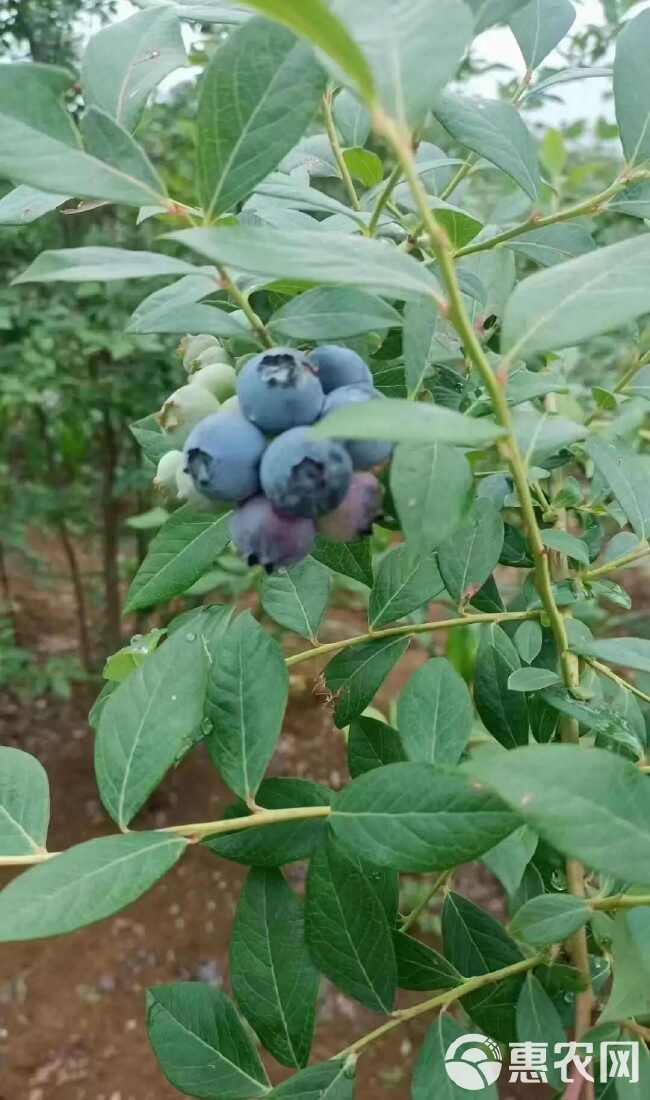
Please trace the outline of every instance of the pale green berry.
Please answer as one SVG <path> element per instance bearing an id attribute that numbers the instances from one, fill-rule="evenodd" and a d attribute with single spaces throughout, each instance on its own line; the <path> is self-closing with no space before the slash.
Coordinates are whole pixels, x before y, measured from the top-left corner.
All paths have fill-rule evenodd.
<path id="1" fill-rule="evenodd" d="M 201 420 L 212 413 L 218 411 L 220 404 L 217 398 L 201 385 L 188 384 L 181 387 L 167 398 L 157 416 L 158 421 L 165 432 L 170 433 L 179 431 L 186 434 Z"/>
<path id="2" fill-rule="evenodd" d="M 192 336 L 188 335 L 180 342 L 178 350 L 183 357 L 183 365 L 186 369 L 190 370 L 190 364 L 195 360 L 205 351 L 212 348 L 217 349 L 221 348 L 220 343 L 216 337 L 206 334 Z"/>
<path id="3" fill-rule="evenodd" d="M 236 372 L 231 365 L 221 362 L 213 362 L 203 366 L 197 371 L 190 375 L 190 384 L 202 386 L 215 396 L 222 401 L 234 395 L 236 387 Z"/>
<path id="4" fill-rule="evenodd" d="M 177 473 L 182 470 L 183 460 L 183 453 L 179 450 L 170 450 L 163 455 L 159 461 L 153 483 L 155 489 L 167 493 L 176 493 L 177 489 Z"/>
<path id="5" fill-rule="evenodd" d="M 238 397 L 234 395 L 224 401 L 221 406 L 221 411 L 224 412 L 240 413 L 240 406 Z"/>

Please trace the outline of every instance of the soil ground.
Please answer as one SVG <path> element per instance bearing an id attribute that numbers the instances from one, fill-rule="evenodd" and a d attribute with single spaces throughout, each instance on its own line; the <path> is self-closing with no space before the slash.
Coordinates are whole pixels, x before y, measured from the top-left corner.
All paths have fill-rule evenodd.
<path id="1" fill-rule="evenodd" d="M 63 938 L 0 947 L 0 1100 L 173 1100 L 180 1095 L 163 1080 L 147 1042 L 143 1016 L 144 990 L 160 982 L 197 979 L 228 988 L 227 943 L 244 869 L 196 846 L 153 890 L 117 916 Z M 47 697 L 24 703 L 0 696 L 0 743 L 33 752 L 48 771 L 52 793 L 52 823 L 49 846 L 55 850 L 113 831 L 97 795 L 93 774 L 92 734 L 85 718 L 93 692 L 85 685 L 75 688 L 69 702 Z M 342 742 L 317 684 L 318 669 L 307 664 L 292 678 L 290 707 L 270 773 L 305 776 L 336 787 L 347 781 Z M 201 747 L 167 777 L 136 822 L 139 827 L 154 828 L 177 822 L 217 819 L 232 799 Z M 369 1049 L 360 1062 L 357 1100 L 407 1100 L 410 1093 L 410 1066 L 428 1025 L 426 1019 L 409 1022 Z M 62 582 L 46 591 L 21 579 L 17 594 L 23 628 L 45 652 L 67 652 L 75 646 L 71 596 Z M 329 1057 L 382 1021 L 323 982 L 312 1063 Z M 500 917 L 503 903 L 498 885 L 481 866 L 472 865 L 457 872 L 455 886 Z M 384 687 L 377 702 L 384 706 L 426 654 L 413 647 Z M 502 1100 L 544 1100 L 547 1090 L 539 1086 L 520 1090 L 504 1085 Z M 300 863 L 288 869 L 292 885 L 301 890 L 305 867 Z M 265 1059 L 272 1082 L 278 1082 L 288 1074 L 270 1058 Z M 342 618 L 355 614 L 336 611 L 338 636 Z M 10 871 L 0 872 L 0 886 L 11 878 Z"/>

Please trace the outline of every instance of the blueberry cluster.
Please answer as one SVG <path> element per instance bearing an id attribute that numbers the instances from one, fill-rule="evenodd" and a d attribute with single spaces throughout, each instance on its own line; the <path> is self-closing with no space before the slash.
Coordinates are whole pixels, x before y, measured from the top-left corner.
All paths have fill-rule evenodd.
<path id="1" fill-rule="evenodd" d="M 231 522 L 232 541 L 249 565 L 262 564 L 268 572 L 297 562 L 308 556 L 318 532 L 331 540 L 348 541 L 369 532 L 381 509 L 381 486 L 369 469 L 388 459 L 392 445 L 378 441 L 337 441 L 312 438 L 308 427 L 343 405 L 378 398 L 368 366 L 355 352 L 335 345 L 325 345 L 308 354 L 286 347 L 271 348 L 249 359 L 236 377 L 236 395 L 195 421 L 184 443 L 182 475 L 190 479 L 195 492 L 203 499 L 237 503 Z"/>

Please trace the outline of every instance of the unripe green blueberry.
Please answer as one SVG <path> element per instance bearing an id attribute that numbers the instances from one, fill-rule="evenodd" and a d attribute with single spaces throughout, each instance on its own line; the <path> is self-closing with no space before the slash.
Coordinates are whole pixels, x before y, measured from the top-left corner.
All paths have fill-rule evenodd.
<path id="1" fill-rule="evenodd" d="M 177 490 L 177 473 L 182 470 L 183 462 L 183 453 L 179 450 L 170 450 L 163 455 L 159 461 L 153 483 L 155 489 L 159 491 L 171 494 L 176 494 Z"/>
<path id="2" fill-rule="evenodd" d="M 239 399 L 235 394 L 234 396 L 229 397 L 222 403 L 221 408 L 222 412 L 241 413 Z"/>
<path id="3" fill-rule="evenodd" d="M 214 506 L 214 502 L 207 499 L 203 494 L 199 493 L 195 486 L 191 475 L 181 468 L 177 471 L 175 488 L 177 499 L 186 503 L 190 503 L 199 510 L 207 510 Z"/>
<path id="4" fill-rule="evenodd" d="M 205 351 L 212 348 L 216 350 L 221 348 L 220 343 L 216 337 L 206 334 L 192 336 L 188 335 L 181 340 L 178 350 L 183 357 L 183 365 L 189 372 L 191 364 Z"/>
<path id="5" fill-rule="evenodd" d="M 225 400 L 235 394 L 236 384 L 236 372 L 232 366 L 223 362 L 213 362 L 203 366 L 198 370 L 190 375 L 189 381 L 191 385 L 201 385 L 221 401 Z"/>
<path id="6" fill-rule="evenodd" d="M 170 433 L 179 431 L 188 434 L 197 423 L 207 416 L 218 411 L 220 404 L 216 397 L 203 387 L 199 385 L 186 384 L 174 392 L 164 403 L 157 416 L 158 421 L 165 432 Z"/>

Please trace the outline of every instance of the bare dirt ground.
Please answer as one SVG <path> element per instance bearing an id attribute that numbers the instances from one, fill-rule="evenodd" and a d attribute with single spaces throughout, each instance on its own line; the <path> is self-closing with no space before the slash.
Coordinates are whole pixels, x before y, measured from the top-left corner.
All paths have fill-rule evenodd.
<path id="1" fill-rule="evenodd" d="M 179 1095 L 161 1076 L 146 1039 L 143 1006 L 145 988 L 161 982 L 197 979 L 228 988 L 227 943 L 244 869 L 196 846 L 152 891 L 119 915 L 66 937 L 0 947 L 0 1100 L 172 1100 Z M 48 772 L 52 793 L 52 825 L 49 844 L 53 851 L 114 830 L 97 797 L 92 764 L 92 734 L 85 717 L 94 689 L 82 685 L 67 703 L 50 697 L 19 705 L 12 697 L 0 698 L 0 743 L 17 746 L 37 756 Z M 316 683 L 318 669 L 306 664 L 292 680 L 291 698 L 284 731 L 271 767 L 272 775 L 303 775 L 336 787 L 347 781 L 342 741 Z M 232 798 L 200 747 L 167 777 L 135 824 L 152 829 L 171 823 L 218 818 Z M 360 1062 L 357 1096 L 360 1100 L 407 1100 L 410 1092 L 410 1066 L 428 1025 L 425 1019 L 407 1024 L 367 1050 Z M 311 1062 L 328 1058 L 382 1021 L 324 983 Z M 74 646 L 70 595 L 63 589 L 31 592 L 22 582 L 18 593 L 23 624 L 46 639 L 49 651 L 64 652 Z M 477 865 L 458 871 L 456 887 L 499 916 L 503 911 L 497 883 Z M 385 705 L 426 654 L 413 648 L 379 694 L 379 705 Z M 516 1091 L 505 1085 L 503 1100 L 544 1100 L 544 1087 Z M 294 888 L 301 890 L 305 867 L 298 863 L 287 871 Z M 265 1061 L 274 1084 L 288 1074 L 269 1057 Z M 0 871 L 0 886 L 12 876 Z"/>

